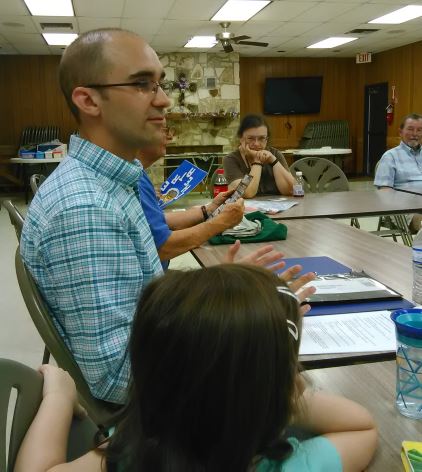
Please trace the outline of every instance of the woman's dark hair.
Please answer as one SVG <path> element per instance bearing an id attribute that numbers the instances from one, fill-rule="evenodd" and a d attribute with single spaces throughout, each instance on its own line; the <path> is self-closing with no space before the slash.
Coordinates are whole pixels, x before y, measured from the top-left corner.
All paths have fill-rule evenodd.
<path id="1" fill-rule="evenodd" d="M 170 271 L 147 286 L 139 302 L 134 322 L 130 345 L 133 378 L 125 418 L 118 426 L 105 453 L 109 459 L 124 464 L 124 471 L 185 472 L 213 472 L 217 471 L 246 472 L 256 456 L 282 460 L 292 448 L 280 437 L 295 410 L 297 360 L 300 337 L 300 319 L 297 302 L 293 294 L 281 293 L 276 288 L 285 285 L 270 271 L 257 267 L 228 264 L 186 272 Z"/>
<path id="2" fill-rule="evenodd" d="M 241 121 L 237 133 L 237 137 L 241 138 L 244 132 L 249 129 L 264 126 L 267 128 L 267 134 L 270 138 L 270 130 L 268 125 L 263 116 L 254 114 L 249 114 L 244 117 Z"/>

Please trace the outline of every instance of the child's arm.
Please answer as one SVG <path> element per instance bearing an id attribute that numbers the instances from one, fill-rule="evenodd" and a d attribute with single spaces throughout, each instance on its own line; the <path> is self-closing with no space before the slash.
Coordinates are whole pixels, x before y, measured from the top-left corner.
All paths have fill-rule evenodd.
<path id="1" fill-rule="evenodd" d="M 58 464 L 66 463 L 67 441 L 73 414 L 81 414 L 85 411 L 78 405 L 75 384 L 67 372 L 50 365 L 42 365 L 39 370 L 44 375 L 43 399 L 35 418 L 27 432 L 20 448 L 14 468 L 14 472 L 39 472 L 43 472 Z"/>
<path id="2" fill-rule="evenodd" d="M 295 423 L 311 431 L 324 436 L 332 442 L 341 456 L 344 472 L 354 472 L 364 470 L 374 455 L 377 443 L 377 432 L 374 419 L 366 409 L 358 404 L 346 398 L 317 391 L 305 390 L 302 398 L 300 411 L 296 418 Z"/>

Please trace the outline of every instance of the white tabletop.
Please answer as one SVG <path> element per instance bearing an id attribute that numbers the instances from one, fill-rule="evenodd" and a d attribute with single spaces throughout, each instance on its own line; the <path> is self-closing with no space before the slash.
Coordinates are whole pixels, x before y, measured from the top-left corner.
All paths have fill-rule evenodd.
<path id="1" fill-rule="evenodd" d="M 289 149 L 282 151 L 287 154 L 291 154 L 305 156 L 316 156 L 333 155 L 352 154 L 352 149 L 337 148 L 325 147 L 320 148 L 310 149 Z"/>
<path id="2" fill-rule="evenodd" d="M 59 157 L 55 158 L 45 158 L 41 159 L 33 158 L 10 158 L 11 163 L 28 164 L 42 164 L 55 163 L 59 163 L 65 158 L 63 157 Z"/>

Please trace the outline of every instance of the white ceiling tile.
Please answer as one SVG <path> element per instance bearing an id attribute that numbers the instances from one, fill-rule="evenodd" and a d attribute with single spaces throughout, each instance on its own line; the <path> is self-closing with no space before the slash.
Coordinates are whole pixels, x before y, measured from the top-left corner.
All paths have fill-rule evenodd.
<path id="1" fill-rule="evenodd" d="M 273 2 L 270 4 L 255 16 L 254 15 L 253 20 L 257 21 L 266 20 L 272 21 L 275 19 L 282 21 L 288 21 L 299 16 L 303 13 L 315 6 L 318 2 L 300 2 L 284 1 L 282 2 Z"/>
<path id="2" fill-rule="evenodd" d="M 157 34 L 161 27 L 163 20 L 157 19 L 153 20 L 131 19 L 122 19 L 121 23 L 121 27 L 137 33 L 144 37 L 148 35 L 153 35 Z"/>
<path id="3" fill-rule="evenodd" d="M 342 47 L 338 57 L 351 56 L 360 48 L 368 50 L 384 50 L 422 39 L 422 18 L 399 25 L 369 25 L 367 21 L 393 10 L 399 5 L 411 3 L 422 4 L 422 0 L 274 0 L 271 4 L 246 22 L 232 22 L 228 30 L 236 35 L 249 35 L 252 41 L 264 41 L 271 45 L 267 48 L 234 46 L 242 55 L 263 57 L 280 56 L 276 49 L 285 49 L 290 57 L 297 53 L 299 57 L 333 57 L 331 52 L 306 50 L 305 46 L 331 35 L 342 35 L 355 28 L 375 28 L 381 30 L 368 36 L 359 35 L 359 40 Z M 41 36 L 37 35 L 40 31 L 40 21 L 55 22 L 72 22 L 74 31 L 79 32 L 101 27 L 122 27 L 139 33 L 159 51 L 167 52 L 178 51 L 188 51 L 182 47 L 189 38 L 195 35 L 214 35 L 221 30 L 219 23 L 207 21 L 225 2 L 225 0 L 157 0 L 147 3 L 140 0 L 73 0 L 76 17 L 31 17 L 22 0 L 0 0 L 0 32 L 4 37 L 3 42 L 10 52 L 21 54 L 25 51 L 35 54 L 43 45 Z M 50 47 L 46 53 L 61 54 L 61 47 Z M 397 34 L 389 34 L 396 30 L 402 31 Z M 213 49 L 219 52 L 221 44 Z M 29 52 L 29 45 L 34 52 Z"/>
<path id="4" fill-rule="evenodd" d="M 2 45 L 0 51 L 0 55 L 13 55 L 18 53 L 16 49 L 11 45 L 9 44 L 5 44 L 7 45 Z"/>
<path id="5" fill-rule="evenodd" d="M 229 30 L 234 32 L 237 35 L 248 35 L 252 36 L 265 35 L 270 35 L 271 32 L 282 27 L 280 21 L 261 21 L 257 22 L 249 21 L 241 25 L 238 26 L 235 31 L 230 26 Z"/>
<path id="6" fill-rule="evenodd" d="M 79 17 L 78 20 L 79 28 L 79 32 L 81 33 L 100 28 L 106 28 L 121 27 L 121 20 L 119 17 L 113 18 L 99 18 Z"/>
<path id="7" fill-rule="evenodd" d="M 174 0 L 159 0 L 149 1 L 147 5 L 139 0 L 126 0 L 122 16 L 125 18 L 135 18 L 148 19 L 152 18 L 159 19 L 163 19 L 168 17 L 168 13 L 174 2 Z"/>
<path id="8" fill-rule="evenodd" d="M 356 4 L 346 3 L 339 3 L 335 4 L 331 3 L 323 2 L 308 10 L 300 15 L 300 21 L 316 21 L 327 22 L 331 19 L 344 13 L 356 8 Z"/>
<path id="9" fill-rule="evenodd" d="M 293 37 L 298 36 L 304 33 L 307 33 L 313 30 L 313 28 L 320 26 L 320 23 L 314 22 L 316 23 L 307 22 L 301 23 L 303 22 L 293 22 L 293 21 L 285 24 L 280 28 L 272 32 L 271 36 L 278 35 L 289 35 Z"/>
<path id="10" fill-rule="evenodd" d="M 103 18 L 108 18 L 121 17 L 123 12 L 124 0 L 73 0 L 73 3 L 76 16 L 89 17 L 93 17 L 95 18 L 99 16 Z M 143 2 L 138 1 L 139 5 Z"/>
<path id="11" fill-rule="evenodd" d="M 369 21 L 386 14 L 394 10 L 394 6 L 393 8 L 392 5 L 380 4 L 366 4 L 360 6 L 353 10 L 338 16 L 334 19 L 337 23 L 342 21 L 347 22 L 353 21 L 357 23 L 368 23 Z M 366 27 L 377 27 L 377 25 L 371 24 Z"/>
<path id="12" fill-rule="evenodd" d="M 29 14 L 29 13 L 23 1 L 24 0 L 1 0 L 0 5 L 0 19 L 1 17 L 3 22 L 3 16 L 16 15 L 25 15 Z"/>
<path id="13" fill-rule="evenodd" d="M 46 43 L 43 45 L 16 45 L 16 47 L 17 51 L 21 54 L 30 55 L 49 55 L 50 51 Z"/>
<path id="14" fill-rule="evenodd" d="M 179 0 L 174 2 L 167 15 L 167 18 L 180 20 L 187 19 L 203 20 L 207 21 L 211 19 L 220 8 L 215 6 L 215 2 L 210 1 L 208 2 L 204 2 L 188 0 Z"/>
<path id="15" fill-rule="evenodd" d="M 17 47 L 21 46 L 32 45 L 38 46 L 47 44 L 41 35 L 37 33 L 29 34 L 19 34 L 12 32 L 3 33 L 3 35 L 7 40 L 9 42 Z"/>
<path id="16" fill-rule="evenodd" d="M 29 33 L 36 32 L 37 30 L 32 20 L 32 17 L 28 15 L 29 16 L 5 16 L 1 18 L 0 25 L 0 32 L 7 31 L 15 31 L 19 33 Z M 16 24 L 21 25 L 16 27 Z"/>

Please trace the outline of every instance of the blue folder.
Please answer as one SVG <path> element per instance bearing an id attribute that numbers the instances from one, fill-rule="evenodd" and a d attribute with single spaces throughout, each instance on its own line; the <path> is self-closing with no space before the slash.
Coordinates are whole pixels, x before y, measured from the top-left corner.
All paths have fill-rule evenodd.
<path id="1" fill-rule="evenodd" d="M 314 272 L 318 275 L 326 275 L 333 274 L 350 273 L 352 269 L 336 261 L 329 257 L 325 256 L 320 257 L 287 258 L 282 259 L 286 264 L 284 268 L 277 271 L 277 273 L 280 273 L 294 265 L 300 264 L 303 268 L 299 275 L 309 272 Z"/>
<path id="2" fill-rule="evenodd" d="M 381 300 L 360 302 L 338 303 L 327 303 L 311 306 L 311 310 L 305 316 L 313 316 L 335 314 L 387 310 L 406 309 L 414 307 L 414 304 L 405 299 L 387 299 Z M 292 266 L 298 264 L 302 265 L 303 269 L 299 275 L 309 272 L 314 272 L 320 275 L 324 275 L 346 273 L 350 273 L 352 269 L 326 256 L 320 257 L 289 258 L 283 259 L 286 263 L 285 267 L 276 273 L 280 273 Z"/>

